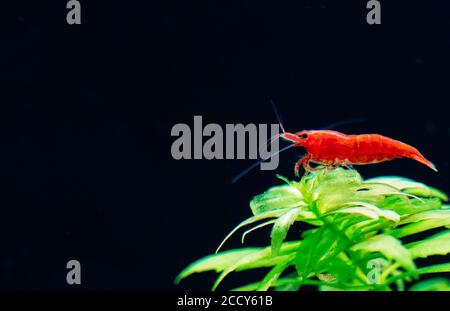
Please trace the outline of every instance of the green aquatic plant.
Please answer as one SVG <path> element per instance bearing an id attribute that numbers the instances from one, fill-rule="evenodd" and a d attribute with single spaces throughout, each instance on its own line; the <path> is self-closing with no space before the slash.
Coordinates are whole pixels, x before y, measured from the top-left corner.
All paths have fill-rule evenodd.
<path id="1" fill-rule="evenodd" d="M 307 285 L 317 286 L 318 290 L 404 290 L 408 284 L 414 284 L 409 290 L 450 290 L 450 282 L 441 276 L 450 271 L 450 262 L 423 266 L 418 266 L 417 259 L 437 255 L 444 256 L 450 253 L 450 206 L 442 203 L 449 200 L 444 193 L 432 187 L 406 178 L 391 176 L 363 180 L 356 170 L 339 168 L 331 171 L 323 170 L 315 171 L 306 175 L 299 181 L 291 181 L 278 175 L 285 182 L 253 198 L 250 205 L 253 216 L 240 223 L 225 239 L 219 247 L 233 234 L 244 226 L 255 225 L 242 234 L 242 242 L 247 234 L 259 228 L 271 225 L 271 245 L 266 247 L 251 247 L 222 251 L 198 260 L 187 267 L 175 278 L 177 282 L 195 273 L 213 270 L 220 273 L 212 288 L 216 289 L 223 279 L 233 272 L 264 268 L 268 271 L 261 280 L 240 287 L 235 290 L 298 290 Z M 298 240 L 286 241 L 288 231 L 297 229 Z M 419 282 L 419 277 L 425 274 L 434 274 L 440 277 Z M 431 235 L 424 237 L 424 232 L 436 228 Z M 305 224 L 292 228 L 296 222 Z"/>

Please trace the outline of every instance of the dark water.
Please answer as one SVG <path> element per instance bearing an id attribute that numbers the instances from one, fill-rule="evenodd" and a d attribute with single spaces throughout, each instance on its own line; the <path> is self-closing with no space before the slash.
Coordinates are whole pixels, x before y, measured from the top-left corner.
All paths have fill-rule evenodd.
<path id="1" fill-rule="evenodd" d="M 82 266 L 82 289 L 208 289 L 213 279 L 210 274 L 193 278 L 178 287 L 173 286 L 173 279 L 182 268 L 199 257 L 211 253 L 229 230 L 251 214 L 247 204 L 252 197 L 278 182 L 272 172 L 253 172 L 234 185 L 228 184 L 231 178 L 251 162 L 242 160 L 195 160 L 175 161 L 170 154 L 172 126 L 178 122 L 192 124 L 194 115 L 202 115 L 205 123 L 276 123 L 269 99 L 276 101 L 288 130 L 312 129 L 350 118 L 365 118 L 365 122 L 338 128 L 345 133 L 380 133 L 414 145 L 439 168 L 439 174 L 409 159 L 358 168 L 363 176 L 402 175 L 435 186 L 449 193 L 450 123 L 450 58 L 449 5 L 435 1 L 390 1 L 382 4 L 382 25 L 369 27 L 365 20 L 365 1 L 297 1 L 293 4 L 251 1 L 99 1 L 82 3 L 82 26 L 67 26 L 65 2 L 15 1 L 1 4 L 0 15 L 0 208 L 0 289 L 68 289 L 65 279 L 67 260 L 78 259 Z M 292 177 L 293 164 L 303 151 L 293 150 L 283 154 L 277 172 Z M 268 243 L 268 231 L 264 232 L 249 238 L 249 243 Z M 227 247 L 240 245 L 236 238 Z"/>

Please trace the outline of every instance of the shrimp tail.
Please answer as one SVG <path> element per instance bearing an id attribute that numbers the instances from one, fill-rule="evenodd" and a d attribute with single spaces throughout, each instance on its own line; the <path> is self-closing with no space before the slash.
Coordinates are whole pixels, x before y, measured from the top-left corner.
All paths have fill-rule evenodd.
<path id="1" fill-rule="evenodd" d="M 438 171 L 436 167 L 431 161 L 427 160 L 424 156 L 419 153 L 414 153 L 408 156 L 408 157 L 425 165 L 436 172 L 438 172 Z"/>

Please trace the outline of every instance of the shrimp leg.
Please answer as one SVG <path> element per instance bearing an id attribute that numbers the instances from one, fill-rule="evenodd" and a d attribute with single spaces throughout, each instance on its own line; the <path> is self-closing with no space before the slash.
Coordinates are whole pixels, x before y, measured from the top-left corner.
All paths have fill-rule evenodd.
<path id="1" fill-rule="evenodd" d="M 306 172 L 325 170 L 326 175 L 326 171 L 336 169 L 338 165 L 325 165 L 321 167 L 313 167 L 309 166 L 310 162 L 314 162 L 309 154 L 307 154 L 296 162 L 294 170 L 296 178 L 297 177 L 299 177 L 300 165 L 301 167 L 302 165 Z"/>
<path id="2" fill-rule="evenodd" d="M 323 168 L 314 168 L 309 165 L 309 164 L 311 160 L 311 156 L 308 154 L 306 154 L 306 155 L 297 161 L 294 168 L 294 172 L 296 177 L 299 177 L 300 165 L 301 167 L 302 165 L 306 172 L 316 171 Z"/>

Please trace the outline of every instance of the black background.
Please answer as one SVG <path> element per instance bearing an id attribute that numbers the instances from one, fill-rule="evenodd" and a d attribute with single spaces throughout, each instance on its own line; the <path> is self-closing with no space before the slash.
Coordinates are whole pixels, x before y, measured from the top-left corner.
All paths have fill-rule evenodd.
<path id="1" fill-rule="evenodd" d="M 366 23 L 366 1 L 294 1 L 290 3 L 251 1 L 82 1 L 82 25 L 66 25 L 66 1 L 15 1 L 0 4 L 0 289 L 77 289 L 100 290 L 209 289 L 213 274 L 194 276 L 176 287 L 173 282 L 177 273 L 192 261 L 213 252 L 227 232 L 250 214 L 248 203 L 252 197 L 278 182 L 272 172 L 256 171 L 231 186 L 229 180 L 251 162 L 240 160 L 173 160 L 170 153 L 172 126 L 177 123 L 192 124 L 194 115 L 202 115 L 205 123 L 276 123 L 269 100 L 277 102 L 288 130 L 312 129 L 350 118 L 365 118 L 366 122 L 338 128 L 345 133 L 380 133 L 414 145 L 439 168 L 439 174 L 409 159 L 358 168 L 363 176 L 400 175 L 422 181 L 450 193 L 449 179 L 449 82 L 450 56 L 449 5 L 435 1 L 382 1 L 382 25 L 370 26 Z M 82 267 L 82 285 L 75 287 L 66 285 L 66 261 L 78 259 Z M 277 173 L 292 177 L 293 163 L 303 151 L 297 150 L 283 154 Z M 248 237 L 249 245 L 268 244 L 268 231 Z M 226 247 L 240 246 L 237 236 Z M 249 281 L 246 273 L 239 281 Z M 227 286 L 242 284 L 226 281 Z"/>

